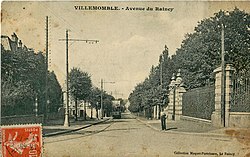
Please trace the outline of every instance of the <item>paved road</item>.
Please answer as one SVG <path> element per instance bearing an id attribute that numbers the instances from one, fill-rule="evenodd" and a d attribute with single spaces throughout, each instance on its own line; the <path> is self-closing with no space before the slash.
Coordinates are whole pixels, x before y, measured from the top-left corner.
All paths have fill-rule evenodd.
<path id="1" fill-rule="evenodd" d="M 217 153 L 222 152 L 224 156 L 232 156 L 234 155 L 229 153 L 235 153 L 234 156 L 245 157 L 250 147 L 245 143 L 233 137 L 229 138 L 225 137 L 214 137 L 190 135 L 174 134 L 167 132 L 160 132 L 148 127 L 144 124 L 133 118 L 128 114 L 124 114 L 121 119 L 116 119 L 82 130 L 68 134 L 62 135 L 60 136 L 48 137 L 44 139 L 44 156 L 49 157 L 122 157 L 160 157 L 158 156 L 167 157 L 179 157 L 200 156 L 204 157 L 217 156 L 212 153 Z M 224 152 L 228 153 L 227 155 Z"/>

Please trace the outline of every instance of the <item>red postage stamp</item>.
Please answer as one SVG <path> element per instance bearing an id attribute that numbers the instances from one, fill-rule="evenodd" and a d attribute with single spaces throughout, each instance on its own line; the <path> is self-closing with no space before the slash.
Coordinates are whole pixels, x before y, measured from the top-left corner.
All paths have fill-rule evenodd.
<path id="1" fill-rule="evenodd" d="M 30 125 L 17 125 L 5 126 L 1 126 L 2 149 L 2 153 L 3 157 L 40 157 L 42 154 L 42 132 L 41 128 L 42 128 L 40 124 L 32 124 Z"/>

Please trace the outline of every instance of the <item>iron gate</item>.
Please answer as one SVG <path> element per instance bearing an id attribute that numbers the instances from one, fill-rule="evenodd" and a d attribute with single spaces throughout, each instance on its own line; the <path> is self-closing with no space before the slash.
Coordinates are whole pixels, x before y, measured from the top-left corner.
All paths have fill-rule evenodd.
<path id="1" fill-rule="evenodd" d="M 232 77 L 232 90 L 230 107 L 230 111 L 233 112 L 250 112 L 250 72 L 246 72 L 248 73 L 234 73 Z"/>

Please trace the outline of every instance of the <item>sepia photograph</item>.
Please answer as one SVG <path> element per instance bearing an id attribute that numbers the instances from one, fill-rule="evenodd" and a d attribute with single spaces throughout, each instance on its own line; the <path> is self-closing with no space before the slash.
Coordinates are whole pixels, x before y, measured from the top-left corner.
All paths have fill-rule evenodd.
<path id="1" fill-rule="evenodd" d="M 164 1 L 128 1 L 122 0 L 116 1 L 50 0 L 46 1 L 5 0 L 1 1 L 1 63 L 0 148 L 0 157 L 136 157 L 250 157 L 250 1 Z"/>

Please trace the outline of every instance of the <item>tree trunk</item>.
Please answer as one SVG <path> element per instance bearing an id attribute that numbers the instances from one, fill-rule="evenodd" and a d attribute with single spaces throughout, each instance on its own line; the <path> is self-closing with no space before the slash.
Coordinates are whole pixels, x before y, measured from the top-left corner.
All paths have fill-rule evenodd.
<path id="1" fill-rule="evenodd" d="M 93 119 L 93 108 L 91 104 L 91 119 Z"/>
<path id="2" fill-rule="evenodd" d="M 96 108 L 96 118 L 98 119 L 99 118 L 98 111 L 98 107 L 97 104 L 95 110 Z"/>

